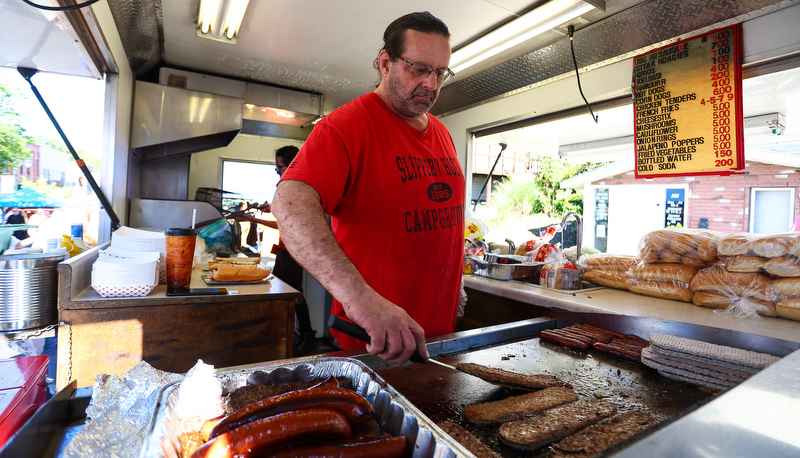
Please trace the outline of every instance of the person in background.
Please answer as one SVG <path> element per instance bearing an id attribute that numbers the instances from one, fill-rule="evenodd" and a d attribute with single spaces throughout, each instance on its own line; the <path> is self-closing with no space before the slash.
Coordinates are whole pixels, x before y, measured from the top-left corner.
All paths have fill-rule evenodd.
<path id="1" fill-rule="evenodd" d="M 384 30 L 383 45 L 373 65 L 381 75 L 376 89 L 337 109 L 317 123 L 307 141 L 278 184 L 272 206 L 285 244 L 295 257 L 334 297 L 332 313 L 364 328 L 371 338 L 366 351 L 396 364 L 408 360 L 415 350 L 427 359 L 426 337 L 454 332 L 461 289 L 465 199 L 465 181 L 450 134 L 440 121 L 428 113 L 443 85 L 454 74 L 448 68 L 451 53 L 448 26 L 428 12 L 416 12 L 398 18 Z M 342 350 L 363 347 L 364 343 L 331 329 Z M 331 216 L 330 228 L 325 215 Z"/>
<path id="2" fill-rule="evenodd" d="M 27 229 L 14 231 L 9 248 L 14 249 L 24 248 L 28 247 L 33 243 L 33 239 L 30 235 Z M 6 220 L 6 224 L 28 224 L 26 215 L 17 208 L 13 208 Z M 15 238 L 17 242 L 15 243 Z"/>
<path id="3" fill-rule="evenodd" d="M 302 293 L 303 289 L 303 269 L 292 256 L 286 248 L 281 237 L 278 244 L 273 246 L 272 252 L 276 257 L 273 274 L 280 279 Z M 295 345 L 295 356 L 301 356 L 306 355 L 316 350 L 316 331 L 312 329 L 308 305 L 302 298 L 296 305 L 295 309 L 297 317 L 297 323 L 299 335 Z M 281 177 L 298 152 L 298 147 L 287 145 L 275 151 L 275 170 Z M 258 219 L 250 214 L 246 214 L 236 219 L 258 223 L 279 230 L 278 224 L 274 221 Z M 260 211 L 270 212 L 270 206 L 268 202 L 259 206 Z"/>

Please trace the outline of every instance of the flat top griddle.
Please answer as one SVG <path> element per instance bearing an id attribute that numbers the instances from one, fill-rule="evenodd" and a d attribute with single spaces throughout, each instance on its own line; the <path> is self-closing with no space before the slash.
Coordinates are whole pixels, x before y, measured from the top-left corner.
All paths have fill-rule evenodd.
<path id="1" fill-rule="evenodd" d="M 711 397 L 711 393 L 661 376 L 653 369 L 619 360 L 591 350 L 582 352 L 541 341 L 536 337 L 450 356 L 438 355 L 437 359 L 452 365 L 459 363 L 476 363 L 495 368 L 530 374 L 541 373 L 553 375 L 568 383 L 581 399 L 601 399 L 614 403 L 620 414 L 633 409 L 646 412 L 662 422 Z M 452 421 L 464 427 L 496 452 L 506 457 L 527 456 L 547 456 L 547 447 L 533 453 L 517 451 L 501 443 L 497 436 L 498 426 L 473 425 L 463 416 L 466 404 L 492 401 L 527 393 L 526 391 L 494 386 L 471 376 L 431 364 L 408 364 L 379 371 L 379 375 L 395 388 L 434 422 Z"/>

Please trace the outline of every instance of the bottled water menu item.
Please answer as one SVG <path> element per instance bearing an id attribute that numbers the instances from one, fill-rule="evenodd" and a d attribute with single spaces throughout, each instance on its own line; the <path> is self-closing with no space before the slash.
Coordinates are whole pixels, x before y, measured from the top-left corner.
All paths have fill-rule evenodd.
<path id="1" fill-rule="evenodd" d="M 633 78 L 635 143 L 636 153 L 636 178 L 706 174 L 725 175 L 744 168 L 742 100 L 742 28 L 737 24 L 659 48 L 638 56 L 634 59 Z"/>

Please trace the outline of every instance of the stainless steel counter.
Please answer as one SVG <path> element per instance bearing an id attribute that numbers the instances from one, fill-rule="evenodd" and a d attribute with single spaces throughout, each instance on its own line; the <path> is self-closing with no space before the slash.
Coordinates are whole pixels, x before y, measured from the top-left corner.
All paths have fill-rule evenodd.
<path id="1" fill-rule="evenodd" d="M 583 291 L 561 291 L 551 290 L 515 280 L 504 281 L 473 275 L 464 275 L 465 287 L 501 297 L 545 308 L 575 312 L 604 313 L 662 319 L 701 325 L 765 336 L 796 342 L 800 342 L 800 322 L 780 318 L 758 317 L 753 319 L 736 317 L 712 309 L 696 306 L 690 303 L 644 296 L 625 291 L 601 287 Z"/>

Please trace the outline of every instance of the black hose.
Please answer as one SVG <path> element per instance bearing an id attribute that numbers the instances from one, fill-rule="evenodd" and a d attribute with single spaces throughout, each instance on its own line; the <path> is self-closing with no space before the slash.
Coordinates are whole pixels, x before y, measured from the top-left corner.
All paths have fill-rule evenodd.
<path id="1" fill-rule="evenodd" d="M 29 0 L 21 0 L 26 4 L 35 8 L 50 11 L 57 11 L 61 12 L 66 11 L 70 11 L 85 7 L 94 4 L 100 0 L 88 0 L 82 3 L 73 5 L 65 6 L 49 6 L 37 4 Z"/>
<path id="2" fill-rule="evenodd" d="M 583 93 L 581 86 L 580 79 L 577 62 L 575 55 L 573 43 L 574 26 L 570 25 L 568 28 L 570 43 L 572 57 L 576 73 L 578 87 L 581 95 L 584 101 L 590 112 L 590 114 L 595 122 L 598 123 L 598 116 L 594 115 L 591 107 Z"/>

